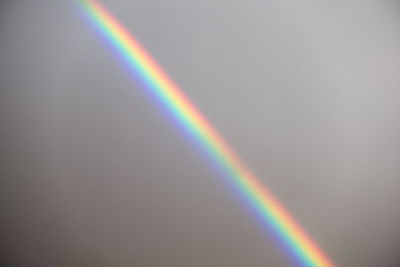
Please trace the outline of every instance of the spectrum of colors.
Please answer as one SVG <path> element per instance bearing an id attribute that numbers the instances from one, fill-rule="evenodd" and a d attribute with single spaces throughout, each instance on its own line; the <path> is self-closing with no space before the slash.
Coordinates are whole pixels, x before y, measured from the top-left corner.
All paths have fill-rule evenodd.
<path id="1" fill-rule="evenodd" d="M 93 0 L 82 0 L 82 7 L 94 25 L 112 45 L 132 70 L 144 81 L 151 93 L 155 95 L 165 106 L 168 110 L 189 132 L 198 143 L 227 171 L 232 182 L 246 198 L 266 224 L 272 228 L 283 244 L 292 254 L 299 266 L 335 266 L 331 262 L 278 201 L 252 173 L 247 169 L 234 152 L 215 129 L 152 58 L 133 36 L 128 31 L 108 10 L 97 1 Z"/>

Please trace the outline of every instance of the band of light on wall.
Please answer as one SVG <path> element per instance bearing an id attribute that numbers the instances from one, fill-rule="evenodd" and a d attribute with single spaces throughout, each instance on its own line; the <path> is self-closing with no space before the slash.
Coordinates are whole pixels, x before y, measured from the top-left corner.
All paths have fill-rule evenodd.
<path id="1" fill-rule="evenodd" d="M 142 80 L 150 94 L 158 99 L 175 119 L 192 137 L 225 171 L 230 181 L 238 190 L 262 219 L 265 225 L 272 229 L 283 245 L 295 260 L 298 266 L 334 266 L 334 264 L 307 234 L 282 205 L 257 177 L 246 167 L 233 150 L 211 124 L 185 95 L 182 91 L 168 76 L 136 39 L 102 4 L 94 0 L 82 0 L 81 5 L 84 12 L 90 20 L 123 59 L 128 67 Z"/>

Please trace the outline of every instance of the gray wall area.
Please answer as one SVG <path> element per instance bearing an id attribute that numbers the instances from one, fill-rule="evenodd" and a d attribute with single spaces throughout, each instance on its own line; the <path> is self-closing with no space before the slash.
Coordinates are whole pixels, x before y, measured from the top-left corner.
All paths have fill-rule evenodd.
<path id="1" fill-rule="evenodd" d="M 132 76 L 120 59 L 82 15 L 78 1 L 19 1 L 1 1 L 0 8 L 0 266 L 45 266 L 230 267 L 292 266 L 289 257 L 277 244 L 270 231 L 261 225 L 227 180 Z M 316 0 L 209 0 L 199 1 L 177 0 L 103 0 L 103 4 L 129 29 L 227 140 L 248 166 L 281 201 L 310 235 L 338 266 L 359 267 L 400 266 L 400 123 L 400 10 L 398 1 Z"/>

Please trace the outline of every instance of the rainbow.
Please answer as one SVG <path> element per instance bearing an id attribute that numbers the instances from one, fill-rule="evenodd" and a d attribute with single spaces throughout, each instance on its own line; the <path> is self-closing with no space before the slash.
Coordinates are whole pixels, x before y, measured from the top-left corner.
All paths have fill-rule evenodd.
<path id="1" fill-rule="evenodd" d="M 273 195 L 242 162 L 232 149 L 215 129 L 146 51 L 134 37 L 108 10 L 97 1 L 93 0 L 82 0 L 81 5 L 84 12 L 95 26 L 119 54 L 133 71 L 144 81 L 149 91 L 157 97 L 174 117 L 212 157 L 228 174 L 230 180 L 255 210 L 265 224 L 272 228 L 284 246 L 289 250 L 299 266 L 322 266 L 326 267 L 334 265 L 317 245 L 305 232 Z"/>

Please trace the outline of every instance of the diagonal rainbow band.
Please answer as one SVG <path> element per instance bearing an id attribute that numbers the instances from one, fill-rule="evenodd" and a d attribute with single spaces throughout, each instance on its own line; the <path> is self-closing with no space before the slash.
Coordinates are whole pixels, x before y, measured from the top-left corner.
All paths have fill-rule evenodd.
<path id="1" fill-rule="evenodd" d="M 299 266 L 320 266 L 329 267 L 334 265 L 308 235 L 304 231 L 272 194 L 244 165 L 235 153 L 214 128 L 153 59 L 127 29 L 103 6 L 97 0 L 82 0 L 81 4 L 85 13 L 95 25 L 95 26 L 113 46 L 124 60 L 146 84 L 151 93 L 155 94 L 164 105 L 204 149 L 227 171 L 232 182 L 246 198 L 266 224 L 272 228 L 283 244 L 294 256 Z"/>

